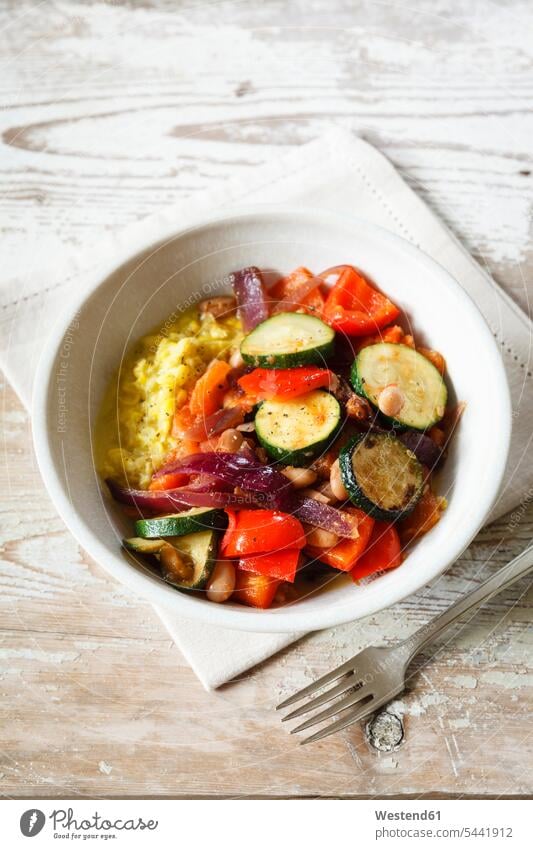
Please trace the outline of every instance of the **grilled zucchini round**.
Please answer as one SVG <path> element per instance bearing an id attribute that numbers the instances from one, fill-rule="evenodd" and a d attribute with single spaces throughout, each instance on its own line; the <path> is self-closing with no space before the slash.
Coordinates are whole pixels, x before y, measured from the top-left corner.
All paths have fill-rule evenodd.
<path id="1" fill-rule="evenodd" d="M 351 378 L 352 384 L 357 393 L 366 397 L 371 404 L 379 409 L 379 398 L 382 391 L 388 386 L 396 386 L 400 391 L 404 400 L 399 412 L 393 417 L 385 416 L 391 423 L 404 427 L 425 430 L 431 427 L 443 417 L 447 401 L 447 389 L 442 376 L 432 363 L 421 354 L 406 345 L 390 343 L 380 343 L 362 348 L 352 365 Z"/>
<path id="2" fill-rule="evenodd" d="M 413 510 L 422 494 L 425 476 L 423 467 L 409 449 L 393 435 L 368 433 L 353 437 L 342 449 L 339 457 L 342 480 L 352 502 L 374 518 L 384 521 L 391 522 L 409 514 Z"/>
<path id="3" fill-rule="evenodd" d="M 256 436 L 271 458 L 293 466 L 306 466 L 326 448 L 334 439 L 341 424 L 341 408 L 334 396 L 323 390 L 315 390 L 296 398 L 284 400 L 269 400 L 261 403 L 255 418 Z"/>
<path id="4" fill-rule="evenodd" d="M 288 312 L 278 314 L 257 325 L 242 341 L 240 349 L 244 361 L 249 365 L 265 368 L 286 368 L 314 364 L 323 365 L 326 359 L 333 353 L 335 333 L 332 329 L 318 318 L 305 314 Z"/>

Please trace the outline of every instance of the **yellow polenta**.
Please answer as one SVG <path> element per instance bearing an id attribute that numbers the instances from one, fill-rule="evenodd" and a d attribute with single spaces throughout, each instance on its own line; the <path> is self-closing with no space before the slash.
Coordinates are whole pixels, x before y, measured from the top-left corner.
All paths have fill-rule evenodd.
<path id="1" fill-rule="evenodd" d="M 184 404 L 197 379 L 203 374 L 210 361 L 216 357 L 227 360 L 242 340 L 241 323 L 235 316 L 215 320 L 211 314 L 200 315 L 197 308 L 193 307 L 171 322 L 167 322 L 159 329 L 141 339 L 123 361 L 105 396 L 95 429 L 95 455 L 99 472 L 105 477 L 113 477 L 133 487 L 146 488 L 154 470 L 159 467 L 169 452 L 178 446 L 178 442 L 171 434 L 174 411 Z"/>

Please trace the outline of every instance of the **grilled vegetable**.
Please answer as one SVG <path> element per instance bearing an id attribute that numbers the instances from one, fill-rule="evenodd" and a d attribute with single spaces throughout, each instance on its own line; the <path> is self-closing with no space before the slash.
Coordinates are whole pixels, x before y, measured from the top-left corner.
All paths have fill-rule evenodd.
<path id="1" fill-rule="evenodd" d="M 244 338 L 240 348 L 243 359 L 249 365 L 266 368 L 286 368 L 313 364 L 324 365 L 325 361 L 333 352 L 335 334 L 333 330 L 318 318 L 306 314 L 285 312 L 273 316 L 260 324 Z"/>
<path id="2" fill-rule="evenodd" d="M 341 266 L 337 269 L 340 273 L 335 284 L 329 294 L 324 307 L 323 314 L 326 321 L 336 330 L 349 336 L 363 336 L 374 332 L 395 320 L 399 314 L 399 309 L 385 296 L 374 288 L 359 271 L 351 266 Z M 328 272 L 323 272 L 322 276 L 328 276 Z"/>
<path id="3" fill-rule="evenodd" d="M 314 366 L 283 369 L 256 369 L 240 378 L 237 383 L 244 391 L 256 401 L 272 399 L 285 399 L 302 396 L 315 389 L 325 387 L 332 387 L 338 383 L 336 376 L 329 370 Z"/>
<path id="4" fill-rule="evenodd" d="M 321 291 L 322 279 L 315 277 L 307 268 L 299 267 L 285 277 L 279 280 L 269 291 L 269 297 L 279 301 L 273 308 L 273 313 L 289 312 L 297 310 L 320 316 L 322 310 L 325 303 L 325 298 Z"/>
<path id="5" fill-rule="evenodd" d="M 237 569 L 236 572 L 236 584 L 234 593 L 232 599 L 243 604 L 262 609 L 270 608 L 280 582 L 279 580 L 264 575 Z"/>
<path id="6" fill-rule="evenodd" d="M 228 510 L 229 525 L 222 541 L 221 550 L 225 557 L 244 557 L 269 552 L 278 552 L 290 549 L 301 549 L 305 544 L 305 534 L 300 521 L 291 515 L 280 511 L 264 510 L 244 510 L 236 511 Z"/>
<path id="7" fill-rule="evenodd" d="M 341 407 L 333 396 L 322 390 L 316 390 L 298 398 L 283 400 L 271 400 L 263 402 L 259 408 L 255 418 L 256 436 L 267 452 L 272 458 L 293 466 L 305 466 L 333 441 L 341 424 Z"/>
<path id="8" fill-rule="evenodd" d="M 405 545 L 413 541 L 428 532 L 438 523 L 446 506 L 446 499 L 436 495 L 429 489 L 427 489 L 411 514 L 399 524 L 399 531 L 402 543 Z"/>
<path id="9" fill-rule="evenodd" d="M 364 552 L 370 539 L 374 524 L 374 519 L 362 511 L 354 508 L 347 508 L 357 521 L 358 537 L 354 539 L 342 539 L 332 547 L 328 549 L 320 549 L 310 546 L 306 546 L 306 553 L 336 569 L 345 572 L 350 572 Z"/>
<path id="10" fill-rule="evenodd" d="M 422 494 L 424 483 L 424 469 L 411 451 L 392 435 L 371 433 L 356 436 L 342 448 L 339 457 L 342 480 L 352 502 L 374 518 L 390 522 L 408 514 L 413 510 Z"/>
<path id="11" fill-rule="evenodd" d="M 126 549 L 137 553 L 146 554 L 158 554 L 160 550 L 165 543 L 165 540 L 161 539 L 146 539 L 138 537 L 128 538 L 123 540 L 123 545 Z"/>
<path id="12" fill-rule="evenodd" d="M 223 398 L 227 388 L 227 381 L 231 368 L 229 364 L 221 360 L 215 359 L 210 364 L 205 372 L 197 381 L 192 391 L 189 403 L 189 408 L 192 416 L 197 417 L 208 418 L 222 407 Z"/>
<path id="13" fill-rule="evenodd" d="M 227 517 L 223 510 L 196 507 L 187 511 L 148 519 L 141 519 L 136 522 L 135 529 L 138 536 L 146 539 L 176 536 L 182 536 L 199 531 L 210 529 L 224 530 L 227 525 Z"/>
<path id="14" fill-rule="evenodd" d="M 400 434 L 399 438 L 408 449 L 413 452 L 419 461 L 430 470 L 434 468 L 442 457 L 442 448 L 438 446 L 433 439 L 418 431 L 409 430 Z"/>
<path id="15" fill-rule="evenodd" d="M 402 561 L 402 552 L 400 539 L 396 528 L 391 524 L 375 521 L 367 548 L 351 572 L 352 579 L 356 581 L 375 573 L 398 567 Z"/>
<path id="16" fill-rule="evenodd" d="M 207 583 L 216 563 L 218 546 L 218 535 L 213 529 L 189 534 L 184 536 L 145 540 L 140 538 L 127 539 L 123 541 L 124 547 L 134 552 L 146 554 L 155 554 L 159 558 L 162 574 L 166 581 L 183 590 L 196 590 L 203 589 Z M 172 556 L 172 549 L 176 552 L 177 556 Z"/>
<path id="17" fill-rule="evenodd" d="M 447 400 L 447 389 L 441 374 L 429 360 L 413 349 L 402 344 L 386 343 L 366 346 L 359 352 L 352 367 L 351 378 L 355 391 L 367 398 L 370 403 L 382 411 L 387 419 L 398 425 L 419 430 L 427 430 L 444 416 Z M 393 386 L 400 401 L 397 406 L 388 410 L 384 407 L 383 399 Z"/>
<path id="18" fill-rule="evenodd" d="M 268 552 L 239 559 L 239 569 L 292 583 L 294 582 L 301 553 L 299 549 L 294 548 L 273 552 Z"/>
<path id="19" fill-rule="evenodd" d="M 231 279 L 232 286 L 237 301 L 239 314 L 244 330 L 249 331 L 268 317 L 268 311 L 261 271 L 256 267 L 252 266 L 232 272 Z"/>
<path id="20" fill-rule="evenodd" d="M 294 493 L 290 503 L 294 514 L 299 520 L 331 532 L 342 537 L 355 538 L 359 536 L 357 517 L 353 517 L 353 510 L 338 509 L 325 503 L 300 493 Z"/>
<path id="21" fill-rule="evenodd" d="M 188 482 L 189 477 L 190 476 L 175 472 L 177 473 L 164 474 L 151 481 L 148 488 L 151 491 L 160 492 L 178 488 L 184 485 Z"/>

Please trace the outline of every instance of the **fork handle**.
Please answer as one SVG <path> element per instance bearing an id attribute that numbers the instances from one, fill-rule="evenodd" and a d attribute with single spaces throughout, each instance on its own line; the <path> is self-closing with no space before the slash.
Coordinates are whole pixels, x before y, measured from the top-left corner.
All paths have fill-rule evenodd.
<path id="1" fill-rule="evenodd" d="M 407 656 L 406 662 L 409 663 L 415 655 L 419 653 L 424 646 L 432 641 L 458 619 L 471 609 L 480 605 L 528 573 L 533 566 L 533 544 L 474 590 L 464 596 L 443 613 L 433 619 L 400 644 L 399 648 L 405 651 Z"/>

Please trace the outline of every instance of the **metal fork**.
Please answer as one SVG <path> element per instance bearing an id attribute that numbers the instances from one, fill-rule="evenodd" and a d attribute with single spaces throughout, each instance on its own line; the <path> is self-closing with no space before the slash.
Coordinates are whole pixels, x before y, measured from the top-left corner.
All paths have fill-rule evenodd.
<path id="1" fill-rule="evenodd" d="M 312 716 L 293 729 L 291 733 L 301 732 L 338 714 L 342 715 L 336 720 L 300 742 L 304 744 L 319 740 L 364 719 L 401 693 L 405 688 L 406 671 L 413 658 L 428 644 L 471 609 L 480 605 L 525 575 L 533 566 L 533 544 L 527 549 L 474 590 L 463 597 L 442 614 L 433 619 L 404 641 L 392 647 L 369 647 L 279 704 L 276 709 L 283 709 L 315 693 L 326 686 L 341 679 L 339 683 L 306 702 L 284 717 L 282 721 L 291 720 L 334 700 L 333 704 Z"/>

